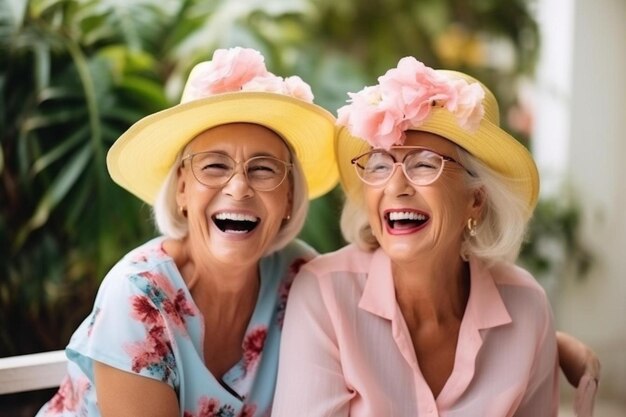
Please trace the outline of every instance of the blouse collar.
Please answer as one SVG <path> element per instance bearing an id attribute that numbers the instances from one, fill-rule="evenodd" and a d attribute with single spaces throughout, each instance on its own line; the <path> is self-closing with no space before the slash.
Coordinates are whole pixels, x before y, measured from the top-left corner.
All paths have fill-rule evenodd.
<path id="1" fill-rule="evenodd" d="M 485 329 L 506 324 L 512 321 L 488 267 L 481 260 L 470 258 L 470 294 L 464 317 L 473 321 L 478 329 Z M 379 248 L 373 253 L 364 289 L 359 304 L 359 308 L 389 320 L 392 320 L 399 311 L 395 295 L 395 291 L 391 268 L 390 258 Z"/>

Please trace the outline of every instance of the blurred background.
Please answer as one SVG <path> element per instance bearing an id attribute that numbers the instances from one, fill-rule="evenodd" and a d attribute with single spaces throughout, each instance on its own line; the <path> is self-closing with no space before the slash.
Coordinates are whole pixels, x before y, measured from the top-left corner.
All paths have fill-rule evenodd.
<path id="1" fill-rule="evenodd" d="M 0 357 L 63 349 L 74 329 L 88 313 L 101 278 L 125 252 L 155 235 L 149 207 L 110 181 L 105 164 L 106 152 L 117 137 L 139 118 L 177 103 L 188 72 L 195 63 L 210 59 L 215 48 L 238 46 L 254 47 L 264 53 L 269 70 L 279 75 L 297 74 L 312 85 L 315 101 L 333 113 L 345 103 L 346 93 L 371 84 L 402 57 L 411 54 L 431 67 L 464 70 L 486 83 L 500 100 L 502 125 L 531 150 L 537 161 L 542 178 L 542 194 L 519 263 L 530 269 L 549 294 L 559 328 L 583 340 L 597 352 L 603 365 L 595 416 L 626 416 L 626 184 L 626 76 L 626 2 L 622 0 L 350 0 L 0 0 Z M 340 188 L 313 202 L 302 237 L 323 253 L 343 245 L 337 224 L 342 196 Z M 52 394 L 48 391 L 0 396 L 0 415 L 31 415 Z M 563 380 L 563 415 L 571 415 L 573 389 Z"/>

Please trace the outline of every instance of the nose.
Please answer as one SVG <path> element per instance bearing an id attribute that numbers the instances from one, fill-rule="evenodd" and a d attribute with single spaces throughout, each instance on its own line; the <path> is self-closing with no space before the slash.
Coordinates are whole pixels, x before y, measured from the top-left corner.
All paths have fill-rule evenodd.
<path id="1" fill-rule="evenodd" d="M 243 165 L 238 164 L 232 176 L 227 183 L 223 186 L 222 191 L 224 194 L 228 195 L 237 200 L 241 200 L 252 197 L 254 191 L 250 186 L 248 182 L 247 178 L 245 174 Z"/>
<path id="2" fill-rule="evenodd" d="M 396 196 L 405 195 L 413 195 L 415 189 L 407 177 L 402 167 L 402 162 L 394 162 L 394 169 L 387 183 L 384 188 L 385 193 Z"/>

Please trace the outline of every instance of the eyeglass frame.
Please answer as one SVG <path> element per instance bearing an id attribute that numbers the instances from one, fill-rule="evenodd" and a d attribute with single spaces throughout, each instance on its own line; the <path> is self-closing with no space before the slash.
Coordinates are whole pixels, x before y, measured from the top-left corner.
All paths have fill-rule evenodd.
<path id="1" fill-rule="evenodd" d="M 180 166 L 184 168 L 186 160 L 190 160 L 190 167 L 192 174 L 198 183 L 209 188 L 216 189 L 226 186 L 238 171 L 237 166 L 242 165 L 243 167 L 242 172 L 246 180 L 247 185 L 256 191 L 263 192 L 268 192 L 273 191 L 282 185 L 289 173 L 293 168 L 294 164 L 269 155 L 258 155 L 250 158 L 244 161 L 237 161 L 229 155 L 225 153 L 210 151 L 204 151 L 186 155 L 180 159 Z M 228 158 L 234 162 L 234 167 L 230 176 L 220 185 L 207 185 L 198 178 L 194 169 L 193 168 L 193 157 L 201 154 L 213 154 Z M 247 166 L 251 161 L 259 159 L 269 159 L 283 164 L 285 168 L 285 172 L 283 177 L 279 183 L 275 187 L 268 189 L 258 189 L 252 185 L 248 177 Z"/>
<path id="2" fill-rule="evenodd" d="M 351 163 L 354 167 L 358 178 L 364 183 L 373 187 L 384 187 L 394 175 L 398 165 L 400 166 L 405 177 L 412 185 L 419 186 L 427 186 L 433 184 L 441 175 L 444 170 L 446 162 L 451 162 L 457 164 L 471 176 L 476 176 L 471 172 L 462 164 L 453 158 L 442 154 L 426 147 L 420 146 L 394 146 L 390 149 L 398 150 L 409 149 L 400 162 L 392 153 L 387 150 L 378 148 L 372 149 L 351 159 Z M 423 150 L 428 151 L 440 157 L 442 160 L 441 168 L 435 177 L 430 182 L 423 184 L 419 184 L 414 182 L 407 173 L 405 163 L 406 158 L 412 154 L 413 151 Z M 391 157 L 393 163 L 393 167 L 388 177 L 380 183 L 372 183 L 367 181 L 360 175 L 359 166 L 364 169 L 358 162 L 359 159 L 373 152 L 383 152 Z"/>

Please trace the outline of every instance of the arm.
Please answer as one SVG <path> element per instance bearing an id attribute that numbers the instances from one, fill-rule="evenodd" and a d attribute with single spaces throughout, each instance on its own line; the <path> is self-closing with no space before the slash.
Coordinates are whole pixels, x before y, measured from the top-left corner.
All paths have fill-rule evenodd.
<path id="1" fill-rule="evenodd" d="M 323 297 L 317 278 L 304 270 L 295 279 L 289 295 L 281 345 L 277 385 L 272 412 L 272 417 L 315 416 L 336 417 L 349 415 L 349 401 L 352 396 L 345 382 L 341 366 L 337 340 L 332 322 L 325 306 Z"/>
<path id="2" fill-rule="evenodd" d="M 534 359 L 529 375 L 525 394 L 519 406 L 514 415 L 516 417 L 554 417 L 558 416 L 559 395 L 558 355 L 553 316 L 547 299 L 543 293 L 541 298 L 532 307 L 536 314 L 533 315 L 534 331 L 529 325 L 527 337 L 535 339 L 535 344 L 533 352 Z"/>
<path id="3" fill-rule="evenodd" d="M 172 387 L 163 382 L 128 372 L 122 371 L 97 361 L 94 364 L 94 375 L 99 407 L 103 417 L 132 417 L 136 416 L 157 417 L 177 417 L 180 411 L 176 395 Z"/>
<path id="4" fill-rule="evenodd" d="M 594 352 L 587 346 L 577 339 L 572 336 L 562 332 L 557 332 L 557 338 L 559 354 L 559 363 L 569 383 L 576 387 L 574 408 L 577 416 L 582 417 L 589 417 L 592 415 L 600 372 L 600 363 L 598 358 Z"/>
<path id="5" fill-rule="evenodd" d="M 558 331 L 556 332 L 559 355 L 559 363 L 562 370 L 567 379 L 572 386 L 578 387 L 582 377 L 586 375 L 597 382 L 600 375 L 600 363 L 598 358 L 593 351 L 579 340 L 568 334 L 563 332 Z"/>

